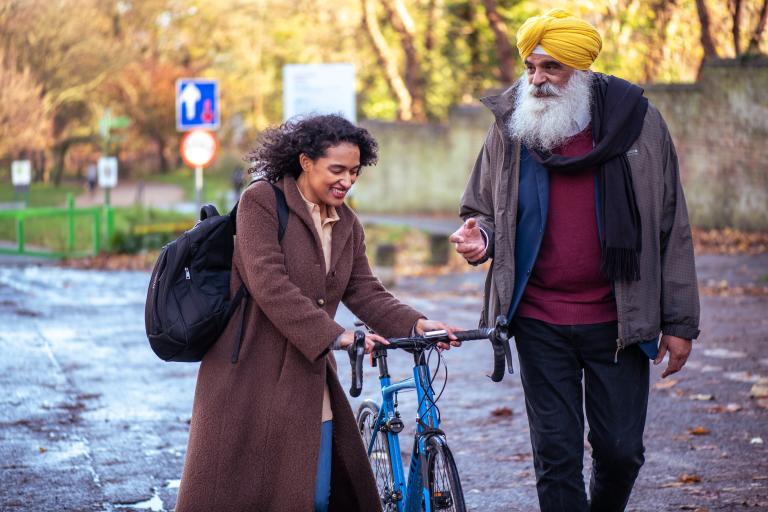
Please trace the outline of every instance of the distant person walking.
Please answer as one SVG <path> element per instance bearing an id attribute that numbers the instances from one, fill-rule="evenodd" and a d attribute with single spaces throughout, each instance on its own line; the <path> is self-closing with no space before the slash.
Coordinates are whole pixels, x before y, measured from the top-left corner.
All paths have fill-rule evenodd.
<path id="1" fill-rule="evenodd" d="M 232 177 L 232 184 L 235 197 L 239 197 L 242 189 L 245 182 L 245 174 L 242 167 L 238 166 L 233 170 Z"/>
<path id="2" fill-rule="evenodd" d="M 517 45 L 526 70 L 519 82 L 504 93 L 481 100 L 495 116 L 462 198 L 460 212 L 466 223 L 449 239 L 472 265 L 493 259 L 485 292 L 484 325 L 501 313 L 510 317 L 520 362 L 541 511 L 624 511 L 644 457 L 643 439 L 649 387 L 649 356 L 658 364 L 670 354 L 664 377 L 681 370 L 699 333 L 699 304 L 691 234 L 673 141 L 660 114 L 643 95 L 642 89 L 619 78 L 589 71 L 601 48 L 602 41 L 594 27 L 560 9 L 527 20 L 517 33 Z M 584 410 L 588 421 L 593 463 L 588 500 L 582 475 Z"/>
<path id="3" fill-rule="evenodd" d="M 244 282 L 252 298 L 246 309 L 241 346 L 232 342 L 240 326 L 238 312 L 203 360 L 198 375 L 187 453 L 176 508 L 177 512 L 246 511 L 278 512 L 303 511 L 374 512 L 382 508 L 376 485 L 348 400 L 338 381 L 333 351 L 351 346 L 355 334 L 333 321 L 340 302 L 383 336 L 402 336 L 434 329 L 452 329 L 440 322 L 431 321 L 390 294 L 372 273 L 366 256 L 363 228 L 353 211 L 343 201 L 364 167 L 376 163 L 378 146 L 368 132 L 337 115 L 308 117 L 265 132 L 256 151 L 252 154 L 253 168 L 283 192 L 290 212 L 283 240 L 279 241 L 276 199 L 272 185 L 260 180 L 243 192 L 237 212 L 237 233 L 231 287 L 235 291 Z M 370 352 L 375 342 L 387 342 L 377 335 L 366 336 L 366 349 Z"/>
<path id="4" fill-rule="evenodd" d="M 89 193 L 92 195 L 94 194 L 96 188 L 98 177 L 98 172 L 97 165 L 92 162 L 87 165 L 86 171 L 86 182 Z"/>

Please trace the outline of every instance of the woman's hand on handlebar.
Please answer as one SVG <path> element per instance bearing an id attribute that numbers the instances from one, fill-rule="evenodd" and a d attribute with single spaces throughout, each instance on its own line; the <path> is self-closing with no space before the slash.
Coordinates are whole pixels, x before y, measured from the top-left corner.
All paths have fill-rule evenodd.
<path id="1" fill-rule="evenodd" d="M 447 331 L 450 340 L 450 345 L 446 343 L 438 343 L 437 345 L 440 350 L 448 350 L 452 346 L 461 347 L 461 342 L 457 340 L 453 333 L 455 331 L 461 331 L 459 327 L 449 326 L 442 322 L 434 320 L 430 320 L 422 318 L 417 321 L 415 328 L 416 334 L 423 336 L 427 332 L 443 330 Z"/>
<path id="2" fill-rule="evenodd" d="M 369 353 L 374 349 L 375 343 L 387 345 L 390 343 L 386 339 L 376 334 L 367 333 L 365 337 L 365 353 Z M 354 343 L 355 334 L 355 330 L 347 330 L 340 336 L 340 347 L 345 350 Z"/>

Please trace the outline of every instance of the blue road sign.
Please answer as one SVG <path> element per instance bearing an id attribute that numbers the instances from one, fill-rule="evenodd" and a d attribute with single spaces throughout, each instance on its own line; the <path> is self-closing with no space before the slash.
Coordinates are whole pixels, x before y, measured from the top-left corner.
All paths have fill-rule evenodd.
<path id="1" fill-rule="evenodd" d="M 202 129 L 215 130 L 219 128 L 219 89 L 217 80 L 198 78 L 183 78 L 176 81 L 176 122 L 178 131 L 186 131 L 194 129 Z"/>

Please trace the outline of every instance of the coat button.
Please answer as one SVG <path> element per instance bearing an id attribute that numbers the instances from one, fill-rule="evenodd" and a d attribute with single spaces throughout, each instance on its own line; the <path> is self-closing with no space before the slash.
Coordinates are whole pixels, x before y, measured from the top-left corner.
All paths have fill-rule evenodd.
<path id="1" fill-rule="evenodd" d="M 325 300 L 321 298 L 319 299 L 317 299 L 317 304 L 320 306 L 324 306 L 325 304 Z"/>

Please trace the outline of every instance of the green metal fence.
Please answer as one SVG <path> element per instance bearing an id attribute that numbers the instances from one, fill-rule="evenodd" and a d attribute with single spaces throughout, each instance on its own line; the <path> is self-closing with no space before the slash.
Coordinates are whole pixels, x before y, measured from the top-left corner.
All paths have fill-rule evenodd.
<path id="1" fill-rule="evenodd" d="M 67 198 L 67 205 L 63 208 L 31 208 L 0 211 L 0 222 L 5 221 L 13 222 L 15 227 L 15 241 L 9 246 L 8 244 L 0 245 L 0 254 L 9 254 L 56 258 L 89 256 L 99 254 L 102 249 L 107 249 L 114 229 L 114 212 L 111 207 L 97 207 L 75 208 L 74 197 L 70 194 Z M 52 236 L 55 242 L 51 242 L 51 237 L 44 237 L 30 243 L 29 223 L 44 222 L 46 225 L 34 231 L 42 231 Z M 78 225 L 84 222 L 89 224 L 86 229 L 79 229 Z"/>

